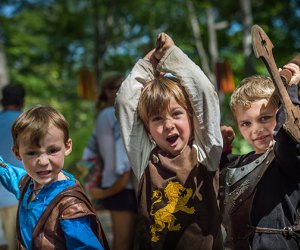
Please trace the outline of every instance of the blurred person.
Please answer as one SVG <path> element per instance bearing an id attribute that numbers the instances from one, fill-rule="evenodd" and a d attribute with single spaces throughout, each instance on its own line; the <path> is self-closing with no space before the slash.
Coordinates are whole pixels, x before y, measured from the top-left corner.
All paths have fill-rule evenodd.
<path id="1" fill-rule="evenodd" d="M 113 236 L 113 250 L 132 250 L 136 224 L 137 206 L 136 196 L 133 182 L 132 173 L 128 158 L 120 135 L 119 124 L 115 116 L 115 111 L 114 104 L 117 91 L 125 78 L 122 74 L 116 73 L 112 73 L 104 78 L 102 85 L 102 92 L 100 93 L 96 107 L 99 112 L 97 116 L 95 128 L 83 154 L 83 159 L 88 159 L 98 155 L 102 162 L 101 186 L 91 188 L 87 191 L 92 199 L 99 199 L 103 208 L 109 210 L 112 224 Z"/>
<path id="2" fill-rule="evenodd" d="M 12 125 L 21 113 L 24 104 L 25 92 L 24 87 L 20 84 L 10 84 L 3 87 L 2 92 L 2 98 L 1 102 L 4 109 L 0 113 L 0 135 L 1 141 L 0 154 L 5 161 L 9 162 L 14 166 L 22 168 L 23 166 L 22 162 L 16 159 L 12 151 L 13 141 L 11 134 L 11 129 Z M 6 190 L 0 182 L 0 220 L 3 224 L 4 239 L 5 237 L 7 244 L 7 250 L 14 250 L 16 247 L 16 226 L 15 228 L 18 201 L 13 194 Z"/>

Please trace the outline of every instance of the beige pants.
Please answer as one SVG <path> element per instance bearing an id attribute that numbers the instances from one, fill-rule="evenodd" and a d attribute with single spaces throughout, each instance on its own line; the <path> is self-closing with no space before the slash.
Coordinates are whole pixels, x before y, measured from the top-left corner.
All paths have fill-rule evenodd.
<path id="1" fill-rule="evenodd" d="M 12 207 L 0 208 L 0 216 L 2 220 L 3 226 L 4 235 L 8 244 L 8 250 L 15 250 L 16 248 L 16 220 L 17 210 L 17 206 L 10 206 Z"/>

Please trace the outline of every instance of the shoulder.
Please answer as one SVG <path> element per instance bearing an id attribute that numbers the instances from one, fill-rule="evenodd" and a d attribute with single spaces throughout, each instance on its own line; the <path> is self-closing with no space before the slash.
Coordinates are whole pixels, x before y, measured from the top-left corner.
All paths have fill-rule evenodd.
<path id="1" fill-rule="evenodd" d="M 27 174 L 25 174 L 19 181 L 18 186 L 21 191 L 21 193 L 25 192 L 25 188 L 28 186 L 31 181 L 31 177 Z"/>
<path id="2" fill-rule="evenodd" d="M 105 108 L 99 113 L 102 114 L 109 114 L 110 115 L 115 113 L 115 108 L 112 106 L 110 106 Z"/>
<path id="3" fill-rule="evenodd" d="M 0 112 L 0 116 L 7 117 L 16 118 L 22 113 L 19 111 L 15 111 L 5 110 Z"/>
<path id="4" fill-rule="evenodd" d="M 221 175 L 225 174 L 228 170 L 228 169 L 232 169 L 236 168 L 241 167 L 243 160 L 244 159 L 248 156 L 247 155 L 229 154 L 226 157 L 226 161 L 222 161 L 224 162 L 220 165 L 220 171 Z"/>
<path id="5" fill-rule="evenodd" d="M 59 202 L 57 206 L 58 206 L 60 213 L 60 218 L 63 219 L 72 219 L 90 215 L 95 215 L 95 212 L 89 200 L 83 191 L 80 185 L 78 184 L 75 185 L 62 193 L 62 198 Z"/>
<path id="6" fill-rule="evenodd" d="M 89 207 L 86 203 L 86 202 L 75 197 L 64 197 L 60 203 L 61 207 L 62 206 L 60 210 L 62 210 L 64 211 L 61 211 L 60 216 L 61 219 L 72 219 L 84 217 L 84 216 L 95 215 L 95 214 Z"/>
<path id="7" fill-rule="evenodd" d="M 112 106 L 108 107 L 107 107 L 103 109 L 103 110 L 99 112 L 97 119 L 116 119 L 115 114 L 115 108 Z"/>

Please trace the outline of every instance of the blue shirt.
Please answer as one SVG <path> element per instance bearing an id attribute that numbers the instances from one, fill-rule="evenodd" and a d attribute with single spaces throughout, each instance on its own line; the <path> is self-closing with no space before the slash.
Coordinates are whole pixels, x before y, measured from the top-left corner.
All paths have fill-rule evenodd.
<path id="1" fill-rule="evenodd" d="M 0 137 L 1 139 L 0 154 L 6 162 L 10 162 L 13 165 L 17 167 L 23 167 L 23 165 L 21 161 L 17 160 L 15 156 L 12 151 L 13 141 L 11 133 L 11 129 L 12 125 L 21 113 L 21 112 L 17 111 L 13 111 L 5 110 L 1 112 L 0 113 Z M 0 208 L 2 208 L 12 206 L 16 206 L 18 203 L 18 201 L 14 195 L 6 190 L 0 182 L 0 197 L 6 197 L 0 199 Z"/>
<path id="2" fill-rule="evenodd" d="M 43 188 L 37 195 L 35 199 L 28 203 L 28 201 L 32 192 L 33 183 L 32 180 L 25 193 L 20 205 L 19 217 L 20 219 L 20 230 L 26 249 L 31 249 L 32 235 L 35 226 L 41 215 L 55 196 L 63 190 L 71 186 L 75 185 L 75 180 L 73 176 L 66 172 L 62 172 L 69 178 L 65 180 L 53 182 Z M 101 244 L 92 230 L 90 223 L 90 218 L 87 216 L 81 218 L 65 220 L 60 220 L 60 224 L 65 236 L 67 249 L 98 249 L 102 250 L 103 248 Z M 0 167 L 0 180 L 3 185 L 19 199 L 20 195 L 20 190 L 18 187 L 19 180 L 27 173 L 24 169 L 14 167 L 8 163 L 6 168 Z M 3 162 L 1 156 L 0 161 Z"/>

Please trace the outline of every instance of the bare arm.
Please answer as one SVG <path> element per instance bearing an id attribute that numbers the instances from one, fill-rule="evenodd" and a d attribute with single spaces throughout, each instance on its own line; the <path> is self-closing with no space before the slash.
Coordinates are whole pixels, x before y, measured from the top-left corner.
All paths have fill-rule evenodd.
<path id="1" fill-rule="evenodd" d="M 92 199 L 103 199 L 114 195 L 118 193 L 125 188 L 127 184 L 130 180 L 131 176 L 131 171 L 127 171 L 129 172 L 126 172 L 122 175 L 120 177 L 110 188 L 106 189 L 94 188 L 90 189 L 89 194 L 89 195 L 91 198 Z"/>

